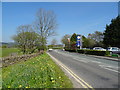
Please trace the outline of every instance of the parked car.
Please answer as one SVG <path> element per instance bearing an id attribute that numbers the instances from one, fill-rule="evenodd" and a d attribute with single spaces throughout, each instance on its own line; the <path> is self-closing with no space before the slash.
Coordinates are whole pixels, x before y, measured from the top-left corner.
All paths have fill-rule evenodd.
<path id="1" fill-rule="evenodd" d="M 120 51 L 120 49 L 117 47 L 108 47 L 107 50 L 110 51 Z"/>
<path id="2" fill-rule="evenodd" d="M 98 50 L 105 51 L 107 50 L 101 47 L 94 47 L 93 50 Z"/>
<path id="3" fill-rule="evenodd" d="M 65 51 L 65 49 L 62 49 L 62 51 Z"/>

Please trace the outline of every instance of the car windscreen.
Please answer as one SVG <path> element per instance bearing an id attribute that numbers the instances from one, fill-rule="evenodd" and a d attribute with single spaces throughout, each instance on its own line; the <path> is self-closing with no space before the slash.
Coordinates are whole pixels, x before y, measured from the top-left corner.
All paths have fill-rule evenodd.
<path id="1" fill-rule="evenodd" d="M 118 50 L 118 48 L 112 48 L 112 50 Z"/>

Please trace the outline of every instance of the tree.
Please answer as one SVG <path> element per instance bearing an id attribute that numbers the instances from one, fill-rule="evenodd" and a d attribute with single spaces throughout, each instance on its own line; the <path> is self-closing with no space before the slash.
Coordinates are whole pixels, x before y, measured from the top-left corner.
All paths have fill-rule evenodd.
<path id="1" fill-rule="evenodd" d="M 55 38 L 51 41 L 51 45 L 56 45 L 57 44 L 57 40 Z"/>
<path id="2" fill-rule="evenodd" d="M 89 34 L 88 33 L 88 38 L 95 40 L 97 42 L 103 41 L 103 33 L 98 31 L 93 32 L 95 33 Z"/>
<path id="3" fill-rule="evenodd" d="M 17 35 L 14 36 L 13 39 L 17 44 L 19 48 L 24 52 L 22 53 L 33 53 L 36 48 L 36 45 L 38 42 L 39 35 L 33 31 L 31 25 L 22 25 L 18 27 L 17 30 Z"/>
<path id="4" fill-rule="evenodd" d="M 66 45 L 65 46 L 69 45 L 68 38 L 72 38 L 70 37 L 72 36 L 67 34 L 63 36 L 61 40 L 62 43 Z"/>
<path id="5" fill-rule="evenodd" d="M 117 18 L 111 20 L 111 24 L 110 25 L 106 25 L 106 30 L 104 32 L 104 36 L 103 43 L 104 43 L 106 47 L 111 46 L 120 47 L 120 16 L 115 17 Z"/>
<path id="6" fill-rule="evenodd" d="M 36 29 L 38 34 L 41 36 L 41 40 L 43 48 L 43 50 L 45 45 L 46 47 L 46 42 L 45 42 L 49 36 L 52 36 L 56 34 L 55 32 L 56 26 L 57 28 L 56 16 L 53 11 L 47 11 L 43 9 L 39 9 L 36 15 L 35 28 Z"/>
<path id="7" fill-rule="evenodd" d="M 70 40 L 71 45 L 72 44 L 76 44 L 77 38 L 77 36 L 75 32 L 71 37 Z"/>
<path id="8" fill-rule="evenodd" d="M 84 36 L 82 36 L 82 42 L 83 40 L 82 45 L 83 48 L 87 48 L 89 44 L 88 41 L 88 39 Z"/>
<path id="9" fill-rule="evenodd" d="M 81 46 L 84 48 L 93 48 L 95 44 L 95 41 L 93 39 L 87 38 L 84 36 L 82 36 L 83 45 Z"/>
<path id="10" fill-rule="evenodd" d="M 90 34 L 88 34 L 88 39 L 92 39 L 92 42 L 94 42 L 94 45 L 92 46 L 103 46 L 103 40 L 104 36 L 102 32 L 96 31 L 94 33 Z"/>

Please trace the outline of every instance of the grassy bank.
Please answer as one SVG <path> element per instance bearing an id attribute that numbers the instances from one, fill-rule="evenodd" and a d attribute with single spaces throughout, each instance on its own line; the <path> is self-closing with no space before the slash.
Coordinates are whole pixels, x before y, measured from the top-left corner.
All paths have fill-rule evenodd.
<path id="1" fill-rule="evenodd" d="M 12 53 L 20 54 L 20 53 L 19 49 L 15 48 L 0 48 L 0 57 L 4 57 L 8 56 Z M 2 52 L 1 53 L 1 51 L 2 51 Z"/>
<path id="2" fill-rule="evenodd" d="M 2 76 L 3 82 L 2 87 L 5 88 L 72 88 L 72 84 L 70 80 L 68 78 L 58 66 L 53 62 L 49 56 L 45 53 L 46 54 L 43 54 L 35 58 L 28 60 L 25 62 L 23 62 L 23 61 L 13 65 L 7 67 L 2 69 Z"/>

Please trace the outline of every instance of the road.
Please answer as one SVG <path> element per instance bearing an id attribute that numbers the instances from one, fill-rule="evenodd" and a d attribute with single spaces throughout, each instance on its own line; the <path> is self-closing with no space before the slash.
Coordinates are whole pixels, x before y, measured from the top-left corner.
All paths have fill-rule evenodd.
<path id="1" fill-rule="evenodd" d="M 117 71 L 119 71 L 118 68 L 118 63 L 117 61 L 113 61 L 104 59 L 97 58 L 90 56 L 83 55 L 78 53 L 72 53 L 60 50 L 54 50 L 48 53 L 51 55 L 62 63 L 78 76 L 80 77 L 86 82 L 94 88 L 116 88 L 120 87 L 120 85 L 118 85 L 118 76 L 120 72 Z"/>

